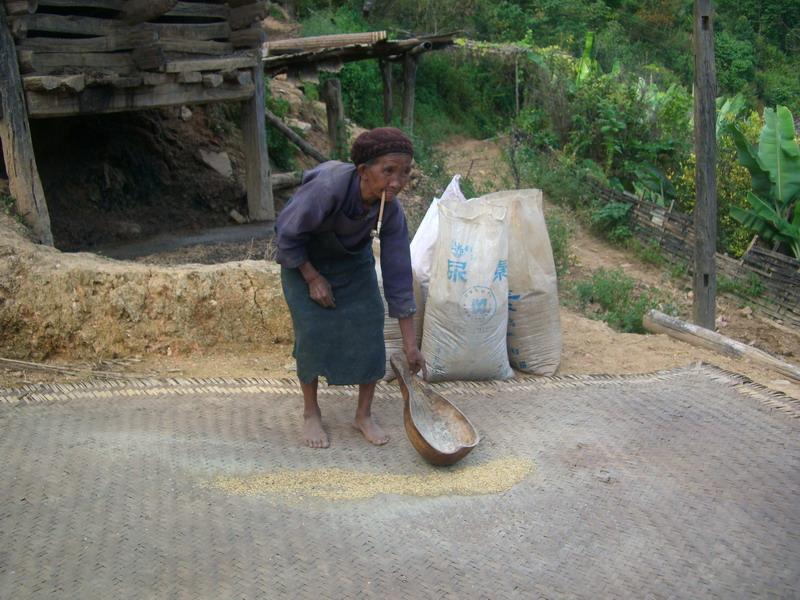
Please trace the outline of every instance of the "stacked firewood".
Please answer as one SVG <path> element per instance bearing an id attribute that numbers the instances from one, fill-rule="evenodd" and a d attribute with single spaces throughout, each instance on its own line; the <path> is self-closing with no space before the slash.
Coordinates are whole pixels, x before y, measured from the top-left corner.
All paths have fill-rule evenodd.
<path id="1" fill-rule="evenodd" d="M 23 0 L 0 0 L 4 2 L 7 21 L 15 42 L 24 86 L 27 92 L 75 94 L 88 87 L 135 88 L 160 87 L 160 94 L 145 106 L 178 103 L 184 86 L 198 86 L 209 89 L 253 88 L 252 69 L 260 62 L 260 49 L 266 39 L 260 22 L 267 14 L 268 2 L 252 0 Z M 32 113 L 58 114 L 44 102 L 29 108 Z"/>

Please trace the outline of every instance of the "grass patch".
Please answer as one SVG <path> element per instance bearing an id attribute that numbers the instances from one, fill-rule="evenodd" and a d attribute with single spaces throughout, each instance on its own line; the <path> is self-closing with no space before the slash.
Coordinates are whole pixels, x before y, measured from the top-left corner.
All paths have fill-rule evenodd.
<path id="1" fill-rule="evenodd" d="M 575 299 L 581 312 L 591 318 L 603 320 L 616 330 L 627 333 L 645 333 L 642 321 L 644 315 L 650 310 L 656 308 L 668 314 L 678 314 L 676 309 L 664 292 L 655 288 L 638 285 L 635 279 L 627 275 L 620 269 L 607 270 L 599 269 L 589 279 L 577 282 L 574 288 Z"/>
<path id="2" fill-rule="evenodd" d="M 19 223 L 25 226 L 25 223 L 21 216 L 17 211 L 16 204 L 14 198 L 5 194 L 0 194 L 0 212 L 1 212 L 9 216 Z"/>
<path id="3" fill-rule="evenodd" d="M 654 239 L 649 240 L 646 244 L 635 238 L 631 238 L 629 245 L 635 256 L 644 262 L 660 268 L 665 266 L 667 262 L 661 251 L 658 241 Z"/>
<path id="4" fill-rule="evenodd" d="M 717 290 L 718 294 L 724 294 L 729 293 L 745 299 L 757 298 L 763 294 L 764 288 L 763 284 L 756 274 L 750 273 L 746 279 L 735 279 L 720 273 L 717 279 Z"/>

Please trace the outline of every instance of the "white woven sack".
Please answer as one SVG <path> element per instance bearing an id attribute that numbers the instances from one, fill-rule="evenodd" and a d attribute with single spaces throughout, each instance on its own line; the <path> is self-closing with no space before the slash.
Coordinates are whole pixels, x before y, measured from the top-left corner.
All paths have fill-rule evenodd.
<path id="1" fill-rule="evenodd" d="M 508 273 L 509 291 L 508 352 L 510 364 L 518 370 L 538 375 L 553 375 L 559 366 L 562 349 L 562 340 L 556 271 L 542 206 L 542 192 L 538 188 L 498 192 L 481 197 L 475 201 L 506 207 L 509 224 Z"/>
<path id="2" fill-rule="evenodd" d="M 460 189 L 460 175 L 455 175 L 440 198 L 434 198 L 418 228 L 410 244 L 412 269 L 416 278 L 422 287 L 423 294 L 427 294 L 436 244 L 438 238 L 439 228 L 438 203 L 443 202 L 467 202 Z"/>
<path id="3" fill-rule="evenodd" d="M 439 202 L 439 230 L 426 303 L 422 348 L 428 367 L 429 381 L 506 379 L 514 376 L 508 361 L 506 342 L 508 311 L 508 280 L 502 273 L 502 266 L 508 258 L 506 211 L 502 207 L 481 205 L 471 202 L 446 204 Z"/>

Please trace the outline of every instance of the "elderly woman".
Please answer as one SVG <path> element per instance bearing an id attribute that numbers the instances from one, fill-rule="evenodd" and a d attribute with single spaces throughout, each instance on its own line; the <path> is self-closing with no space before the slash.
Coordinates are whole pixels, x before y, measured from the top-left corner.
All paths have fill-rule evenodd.
<path id="1" fill-rule="evenodd" d="M 371 231 L 376 228 L 382 196 L 385 192 L 385 206 L 380 234 L 383 286 L 390 316 L 398 319 L 408 363 L 414 373 L 424 367 L 424 359 L 417 346 L 412 316 L 416 311 L 413 293 L 407 223 L 397 195 L 408 182 L 413 153 L 412 143 L 398 128 L 379 128 L 360 134 L 351 148 L 352 164 L 335 161 L 326 162 L 305 173 L 302 183 L 276 221 L 277 243 L 283 290 L 292 317 L 295 336 L 294 354 L 304 400 L 303 436 L 306 444 L 313 448 L 328 448 L 329 438 L 323 427 L 317 396 L 318 380 L 322 375 L 330 385 L 360 385 L 354 425 L 372 444 L 383 445 L 390 439 L 370 414 L 376 382 L 383 377 L 385 369 L 385 349 L 383 335 L 384 310 L 378 287 L 371 244 Z"/>

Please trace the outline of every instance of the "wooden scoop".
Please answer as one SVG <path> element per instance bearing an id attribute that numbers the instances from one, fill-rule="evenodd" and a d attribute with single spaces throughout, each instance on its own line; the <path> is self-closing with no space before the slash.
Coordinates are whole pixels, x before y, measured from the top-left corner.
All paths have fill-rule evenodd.
<path id="1" fill-rule="evenodd" d="M 405 356 L 401 353 L 394 353 L 389 360 L 399 383 L 404 400 L 404 424 L 407 435 L 412 445 L 423 458 L 434 465 L 444 466 L 453 464 L 468 454 L 481 441 L 477 431 L 465 415 L 455 406 L 439 394 L 431 389 L 410 372 Z"/>

